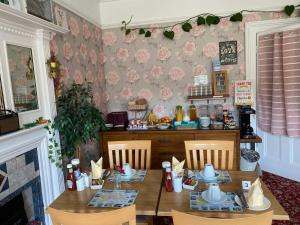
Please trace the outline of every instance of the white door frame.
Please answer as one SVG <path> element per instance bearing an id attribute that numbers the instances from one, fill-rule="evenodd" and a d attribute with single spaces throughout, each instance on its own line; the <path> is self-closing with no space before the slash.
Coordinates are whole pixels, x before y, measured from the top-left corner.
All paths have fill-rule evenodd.
<path id="1" fill-rule="evenodd" d="M 255 131 L 263 140 L 263 144 L 256 144 L 256 148 L 261 157 L 260 162 L 262 169 L 294 180 L 300 181 L 300 173 L 298 172 L 300 169 L 300 154 L 296 146 L 300 145 L 300 138 L 292 138 L 285 136 L 272 135 L 257 128 L 255 114 L 251 119 L 251 123 Z M 253 108 L 257 109 L 256 106 L 257 62 L 257 35 L 260 33 L 267 32 L 275 29 L 282 30 L 282 28 L 297 24 L 300 24 L 300 17 L 294 18 L 271 20 L 246 23 L 245 30 L 245 45 L 246 67 L 246 79 L 252 81 L 253 86 L 252 93 L 254 101 Z"/>

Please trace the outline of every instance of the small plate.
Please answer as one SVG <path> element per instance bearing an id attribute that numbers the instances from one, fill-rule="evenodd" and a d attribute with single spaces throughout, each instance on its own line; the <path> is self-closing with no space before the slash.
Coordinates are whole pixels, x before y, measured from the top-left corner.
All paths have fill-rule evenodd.
<path id="1" fill-rule="evenodd" d="M 132 169 L 132 173 L 130 175 L 122 174 L 121 175 L 121 176 L 126 177 L 131 177 L 136 174 L 136 170 L 134 169 Z"/>
<path id="2" fill-rule="evenodd" d="M 263 201 L 263 205 L 259 207 L 250 207 L 250 205 L 248 209 L 254 211 L 260 211 L 267 210 L 269 207 L 270 209 L 271 203 L 268 198 L 264 197 Z M 246 198 L 248 203 L 248 196 Z"/>
<path id="3" fill-rule="evenodd" d="M 227 198 L 226 199 L 226 195 L 225 193 L 221 191 L 221 197 L 219 201 L 213 201 L 209 200 L 209 198 L 207 196 L 208 190 L 207 190 L 203 192 L 202 193 L 201 195 L 204 200 L 210 203 L 220 203 L 224 202 Z"/>
<path id="4" fill-rule="evenodd" d="M 200 171 L 200 175 L 204 178 L 202 179 L 209 181 L 214 180 L 221 175 L 220 174 L 220 173 L 216 171 L 215 172 L 215 176 L 213 177 L 205 177 L 204 175 L 204 171 L 202 171 L 204 170 Z"/>

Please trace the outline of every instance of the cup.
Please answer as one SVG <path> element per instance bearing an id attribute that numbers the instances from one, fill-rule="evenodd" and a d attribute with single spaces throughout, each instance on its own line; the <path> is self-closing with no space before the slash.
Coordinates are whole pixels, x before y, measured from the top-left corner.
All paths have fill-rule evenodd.
<path id="1" fill-rule="evenodd" d="M 208 200 L 213 202 L 214 201 L 219 201 L 221 198 L 221 191 L 218 183 L 210 183 L 208 188 L 207 195 Z"/>
<path id="2" fill-rule="evenodd" d="M 179 176 L 181 177 L 177 177 L 173 178 L 173 184 L 174 192 L 178 192 L 176 193 L 182 192 L 182 181 L 183 177 Z"/>
<path id="3" fill-rule="evenodd" d="M 128 176 L 132 175 L 133 172 L 131 167 L 128 163 L 124 163 L 122 167 L 126 176 Z"/>
<path id="4" fill-rule="evenodd" d="M 200 122 L 201 126 L 205 128 L 209 127 L 210 123 L 210 117 L 204 116 L 206 117 L 200 117 Z"/>
<path id="5" fill-rule="evenodd" d="M 211 178 L 215 177 L 215 172 L 214 168 L 212 164 L 205 164 L 203 172 L 204 177 L 207 178 Z"/>

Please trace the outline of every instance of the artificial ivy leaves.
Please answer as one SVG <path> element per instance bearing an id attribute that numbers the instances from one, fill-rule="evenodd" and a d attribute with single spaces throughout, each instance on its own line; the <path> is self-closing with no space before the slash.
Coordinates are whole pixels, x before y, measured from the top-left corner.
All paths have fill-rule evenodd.
<path id="1" fill-rule="evenodd" d="M 243 20 L 243 12 L 262 12 L 258 10 L 257 11 L 251 10 L 242 10 L 242 11 L 229 15 L 220 17 L 212 14 L 207 13 L 203 13 L 196 16 L 191 17 L 184 21 L 177 23 L 172 26 L 169 25 L 157 27 L 157 29 L 161 29 L 164 30 L 163 33 L 164 37 L 168 39 L 173 40 L 174 38 L 174 33 L 173 29 L 175 25 L 181 25 L 182 30 L 186 32 L 190 32 L 192 29 L 192 23 L 195 17 L 196 18 L 197 18 L 195 22 L 198 26 L 202 25 L 206 25 L 210 26 L 212 25 L 216 25 L 220 23 L 221 18 L 228 18 L 232 22 L 242 22 Z M 151 29 L 146 27 L 142 28 L 134 28 L 130 29 L 126 27 L 131 23 L 132 16 L 131 18 L 128 22 L 122 21 L 123 27 L 120 29 L 125 30 L 126 35 L 130 34 L 131 31 L 138 30 L 140 35 L 144 35 L 146 37 L 151 37 Z M 287 5 L 284 7 L 284 11 L 288 16 L 292 15 L 296 8 L 300 6 L 300 4 L 295 6 L 293 5 Z M 279 11 L 269 11 L 272 12 L 281 12 Z"/>

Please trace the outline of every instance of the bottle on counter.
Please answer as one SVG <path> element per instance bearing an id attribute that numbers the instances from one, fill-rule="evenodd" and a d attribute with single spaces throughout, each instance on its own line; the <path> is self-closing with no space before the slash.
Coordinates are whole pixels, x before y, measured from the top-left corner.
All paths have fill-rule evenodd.
<path id="1" fill-rule="evenodd" d="M 66 180 L 67 189 L 71 191 L 76 191 L 76 179 L 73 171 L 72 164 L 67 164 L 67 176 L 66 178 L 67 182 Z"/>
<path id="2" fill-rule="evenodd" d="M 181 105 L 177 105 L 176 108 L 176 122 L 182 122 L 183 120 L 183 109 Z"/>
<path id="3" fill-rule="evenodd" d="M 169 192 L 173 192 L 173 185 L 172 178 L 171 169 L 169 166 L 167 169 L 166 167 L 165 179 L 165 183 L 166 191 Z"/>
<path id="4" fill-rule="evenodd" d="M 190 121 L 196 121 L 197 119 L 197 115 L 196 106 L 192 104 L 192 105 L 189 106 L 189 111 Z"/>
<path id="5" fill-rule="evenodd" d="M 77 158 L 74 159 L 73 160 L 72 158 L 71 163 L 73 167 L 74 175 L 77 181 L 81 176 L 80 165 L 80 160 Z"/>

